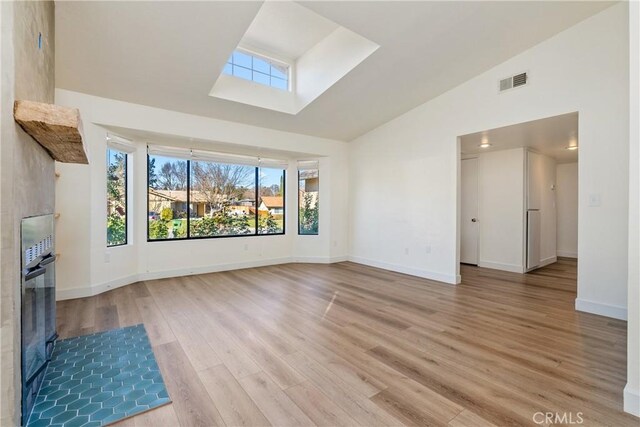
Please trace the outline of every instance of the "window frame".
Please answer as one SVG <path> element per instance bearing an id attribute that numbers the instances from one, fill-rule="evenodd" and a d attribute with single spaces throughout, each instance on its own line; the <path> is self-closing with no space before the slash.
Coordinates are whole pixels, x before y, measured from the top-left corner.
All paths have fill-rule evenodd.
<path id="1" fill-rule="evenodd" d="M 246 49 L 238 47 L 232 53 L 225 63 L 222 73 L 223 74 L 243 80 L 255 83 L 259 85 L 286 92 L 293 92 L 293 74 L 294 65 L 288 62 L 281 60 L 256 52 Z M 281 80 L 285 80 L 271 74 L 271 72 L 267 74 L 254 68 L 253 63 L 253 58 L 259 59 L 269 63 L 271 65 L 275 65 L 282 66 L 287 68 L 287 76 L 286 80 L 287 88 L 285 89 L 271 85 L 271 79 L 274 78 Z M 238 52 L 251 57 L 252 59 L 251 69 L 241 65 L 233 64 L 233 54 Z M 251 72 L 251 78 L 249 79 L 237 76 L 233 72 L 233 67 L 237 66 Z M 262 74 L 269 77 L 269 84 L 260 83 L 253 78 L 253 72 Z M 230 64 L 232 68 L 231 73 L 227 73 L 224 68 Z"/>
<path id="2" fill-rule="evenodd" d="M 305 170 L 310 170 L 308 169 L 302 169 L 298 168 L 297 171 L 298 182 L 297 189 L 297 207 L 296 205 L 297 213 L 297 228 L 299 236 L 319 236 L 320 225 L 319 222 L 319 210 L 318 213 L 318 231 L 315 233 L 301 233 L 300 210 L 300 173 Z M 315 168 L 318 172 L 318 200 L 320 193 L 320 184 L 319 180 L 320 170 L 319 165 Z"/>
<path id="3" fill-rule="evenodd" d="M 108 225 L 104 228 L 107 232 L 107 243 L 106 245 L 107 249 L 129 245 L 129 223 L 130 219 L 129 210 L 129 157 L 130 153 L 114 147 L 107 145 L 106 149 L 107 159 L 107 174 L 107 184 L 108 182 L 108 170 L 110 163 L 110 151 L 114 151 L 124 155 L 124 186 L 123 184 L 124 192 L 124 199 L 125 219 L 124 223 L 125 227 L 125 238 L 123 243 L 109 245 L 108 234 Z M 107 201 L 110 199 L 107 193 Z M 108 222 L 108 211 L 106 217 Z"/>
<path id="4" fill-rule="evenodd" d="M 191 218 L 190 211 L 191 173 L 191 162 L 201 160 L 181 159 L 187 162 L 187 203 L 187 217 L 186 236 L 182 237 L 161 239 L 150 239 L 149 230 L 150 221 L 149 220 L 149 174 L 150 170 L 149 167 L 151 154 L 147 153 L 146 180 L 146 242 L 159 242 L 182 241 L 211 239 L 238 238 L 268 236 L 282 236 L 286 234 L 286 169 L 282 169 L 283 177 L 282 185 L 283 189 L 283 219 L 282 232 L 276 233 L 264 233 L 262 234 L 258 232 L 258 221 L 259 183 L 259 170 L 262 166 L 253 166 L 255 170 L 255 176 L 254 180 L 255 190 L 255 200 L 256 204 L 255 211 L 255 229 L 254 233 L 247 234 L 227 235 L 205 236 L 191 236 L 190 222 Z M 277 168 L 270 168 L 278 170 Z"/>

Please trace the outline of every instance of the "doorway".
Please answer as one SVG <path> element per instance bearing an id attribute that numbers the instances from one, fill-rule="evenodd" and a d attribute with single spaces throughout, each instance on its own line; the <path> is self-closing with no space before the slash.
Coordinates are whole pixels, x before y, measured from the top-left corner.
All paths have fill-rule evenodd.
<path id="1" fill-rule="evenodd" d="M 577 263 L 577 211 L 578 113 L 576 112 L 460 136 L 459 263 L 517 273 L 536 272 L 543 274 L 542 267 L 561 268 L 559 260 L 571 267 Z M 470 271 L 468 266 L 463 271 Z"/>

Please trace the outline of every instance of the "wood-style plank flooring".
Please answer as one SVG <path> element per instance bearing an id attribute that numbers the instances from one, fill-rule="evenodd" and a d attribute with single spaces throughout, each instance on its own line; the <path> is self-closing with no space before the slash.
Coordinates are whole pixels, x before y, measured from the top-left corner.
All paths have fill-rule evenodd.
<path id="1" fill-rule="evenodd" d="M 533 417 L 536 412 L 568 413 L 576 420 L 579 412 L 584 425 L 638 426 L 640 420 L 622 412 L 622 390 L 626 381 L 626 322 L 574 312 L 576 262 L 566 259 L 527 275 L 462 266 L 463 284 L 453 286 L 351 263 L 327 265 L 290 264 L 137 283 L 89 298 L 58 302 L 58 329 L 62 338 L 140 323 L 145 325 L 173 403 L 124 421 L 119 426 L 305 426 L 309 425 L 338 426 L 426 425 L 443 426 L 535 425 Z"/>

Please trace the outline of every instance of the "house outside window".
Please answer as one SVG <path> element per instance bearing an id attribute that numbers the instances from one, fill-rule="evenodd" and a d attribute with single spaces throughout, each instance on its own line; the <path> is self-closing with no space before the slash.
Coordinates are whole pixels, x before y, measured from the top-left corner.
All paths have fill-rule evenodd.
<path id="1" fill-rule="evenodd" d="M 285 212 L 285 168 L 287 163 L 283 161 L 272 161 L 273 167 L 258 166 L 260 159 L 216 153 L 196 153 L 190 150 L 149 148 L 148 167 L 148 241 L 189 239 L 238 236 L 284 234 Z"/>

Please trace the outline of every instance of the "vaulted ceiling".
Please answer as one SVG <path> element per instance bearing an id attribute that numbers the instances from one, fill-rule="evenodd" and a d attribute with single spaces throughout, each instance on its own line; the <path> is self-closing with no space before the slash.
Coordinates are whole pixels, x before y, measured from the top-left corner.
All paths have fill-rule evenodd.
<path id="1" fill-rule="evenodd" d="M 184 2 L 56 1 L 56 87 L 65 89 L 182 112 L 293 132 L 348 141 L 435 97 L 611 5 L 611 2 L 574 1 L 488 2 L 428 2 L 364 1 L 344 2 L 307 1 L 298 3 L 337 24 L 355 32 L 380 45 L 379 49 L 295 116 L 208 96 L 226 61 L 241 40 L 261 7 L 262 2 Z"/>

